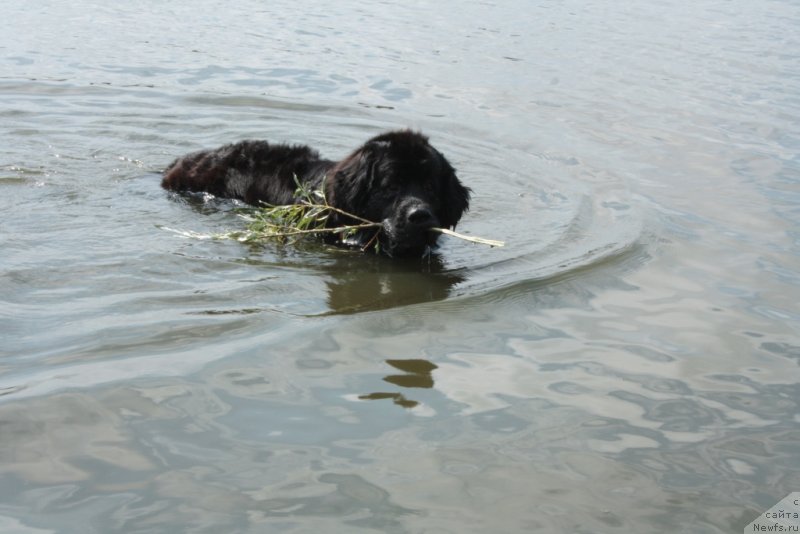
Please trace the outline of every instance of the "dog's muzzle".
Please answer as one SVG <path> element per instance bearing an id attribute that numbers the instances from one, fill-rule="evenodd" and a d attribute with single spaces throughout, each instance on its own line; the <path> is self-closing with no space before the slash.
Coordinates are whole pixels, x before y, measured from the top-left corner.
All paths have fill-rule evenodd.
<path id="1" fill-rule="evenodd" d="M 381 241 L 381 248 L 388 255 L 394 257 L 421 257 L 427 255 L 436 244 L 438 235 L 430 229 L 438 227 L 440 223 L 430 207 L 425 203 L 416 200 L 401 205 L 399 209 L 395 210 L 395 216 L 387 218 L 382 221 Z"/>

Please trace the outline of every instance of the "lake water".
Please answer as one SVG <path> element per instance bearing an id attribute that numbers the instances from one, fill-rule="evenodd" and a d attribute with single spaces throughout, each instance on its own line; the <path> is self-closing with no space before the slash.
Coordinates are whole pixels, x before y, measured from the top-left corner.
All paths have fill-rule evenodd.
<path id="1" fill-rule="evenodd" d="M 0 529 L 2 533 L 521 532 L 735 533 L 800 485 L 800 4 L 791 0 L 599 1 L 287 2 L 53 2 L 34 0 L 0 7 Z M 458 228 L 461 232 L 508 241 L 500 250 L 445 238 L 439 255 L 429 261 L 392 261 L 306 242 L 291 246 L 190 238 L 178 232 L 208 234 L 243 227 L 232 203 L 181 198 L 159 188 L 159 170 L 180 154 L 245 138 L 306 143 L 337 159 L 380 131 L 404 127 L 424 130 L 474 191 L 473 206 Z"/>

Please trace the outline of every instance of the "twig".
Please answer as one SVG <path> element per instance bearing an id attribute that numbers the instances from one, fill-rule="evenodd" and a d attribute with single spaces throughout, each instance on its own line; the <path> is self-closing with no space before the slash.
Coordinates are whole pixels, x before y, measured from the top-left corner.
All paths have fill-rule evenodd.
<path id="1" fill-rule="evenodd" d="M 326 233 L 343 233 L 382 227 L 382 223 L 371 221 L 328 204 L 324 194 L 324 182 L 320 191 L 307 190 L 295 176 L 296 185 L 295 198 L 299 199 L 299 203 L 287 205 L 272 205 L 266 204 L 261 208 L 257 208 L 252 215 L 240 215 L 250 222 L 246 231 L 212 235 L 203 238 L 231 238 L 243 241 L 272 238 L 279 239 L 296 236 Z M 444 228 L 430 228 L 431 231 L 468 241 L 493 247 L 501 247 L 506 244 L 501 241 L 469 236 Z M 324 227 L 331 213 L 337 213 L 361 223 L 334 227 Z M 377 231 L 361 249 L 366 250 L 372 247 L 379 248 Z M 200 237 L 200 235 L 187 232 L 177 232 L 189 237 Z M 322 203 L 315 202 L 315 198 L 321 199 Z"/>
<path id="2" fill-rule="evenodd" d="M 380 223 L 377 223 L 350 213 L 330 205 L 326 202 L 323 207 L 327 209 L 340 214 L 356 220 L 360 221 L 365 224 L 380 226 Z M 313 206 L 319 206 L 318 204 Z"/>
<path id="3" fill-rule="evenodd" d="M 329 228 L 299 229 L 291 229 L 292 227 L 284 227 L 290 229 L 285 231 L 264 232 L 251 230 L 248 232 L 252 235 L 254 234 L 264 238 L 275 238 L 324 233 L 336 233 L 362 229 L 380 227 L 381 223 L 374 223 L 370 222 L 356 225 L 348 225 Z M 281 226 L 276 226 L 276 228 L 281 228 Z"/>
<path id="4" fill-rule="evenodd" d="M 452 230 L 441 228 L 431 228 L 430 231 L 439 233 L 464 240 L 493 247 L 501 247 L 505 246 L 505 241 L 494 240 L 478 237 L 470 236 L 458 233 Z"/>

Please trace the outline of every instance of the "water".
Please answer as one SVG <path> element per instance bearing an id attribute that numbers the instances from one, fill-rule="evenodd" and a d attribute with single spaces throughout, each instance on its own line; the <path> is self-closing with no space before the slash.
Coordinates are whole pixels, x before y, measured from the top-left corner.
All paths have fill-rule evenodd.
<path id="1" fill-rule="evenodd" d="M 319 4 L 307 2 L 200 2 L 31 2 L 2 5 L 0 20 L 0 273 L 0 531 L 14 533 L 209 532 L 736 532 L 800 485 L 798 286 L 798 184 L 800 176 L 800 6 L 790 0 L 669 2 L 436 2 Z M 242 226 L 230 203 L 180 198 L 160 190 L 158 173 L 175 155 L 248 137 L 312 144 L 328 157 L 340 157 L 380 130 L 419 127 L 451 161 L 474 192 L 474 203 L 458 230 L 509 242 L 496 250 L 447 239 L 438 258 L 423 262 L 397 262 L 305 243 L 289 247 L 184 238 L 168 229 L 209 234 Z"/>

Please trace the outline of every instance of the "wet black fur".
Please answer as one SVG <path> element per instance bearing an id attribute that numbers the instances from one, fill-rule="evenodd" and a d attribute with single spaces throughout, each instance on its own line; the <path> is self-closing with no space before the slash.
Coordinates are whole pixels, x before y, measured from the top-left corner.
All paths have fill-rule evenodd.
<path id="1" fill-rule="evenodd" d="M 318 152 L 306 146 L 293 146 L 250 140 L 189 154 L 174 161 L 164 172 L 162 184 L 164 188 L 177 191 L 207 192 L 219 197 L 239 199 L 254 206 L 263 203 L 278 205 L 295 203 L 295 175 L 309 190 L 324 187 L 328 203 L 347 212 L 383 224 L 380 236 L 381 250 L 392 256 L 416 256 L 424 254 L 436 241 L 437 234 L 428 230 L 433 227 L 454 228 L 469 205 L 470 190 L 462 185 L 451 166 L 444 156 L 429 144 L 427 137 L 415 132 L 405 130 L 385 133 L 371 139 L 339 162 L 321 158 Z M 363 246 L 374 233 L 365 232 L 348 240 L 347 244 Z M 355 222 L 345 216 L 337 215 L 329 219 L 328 226 L 338 226 Z"/>

